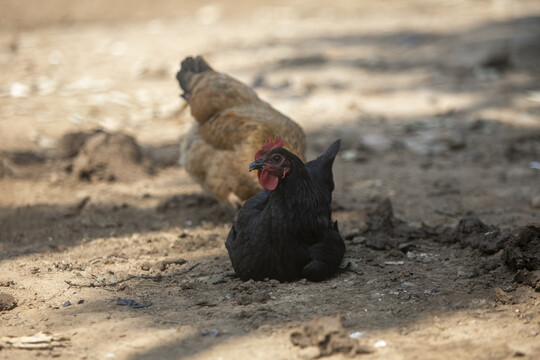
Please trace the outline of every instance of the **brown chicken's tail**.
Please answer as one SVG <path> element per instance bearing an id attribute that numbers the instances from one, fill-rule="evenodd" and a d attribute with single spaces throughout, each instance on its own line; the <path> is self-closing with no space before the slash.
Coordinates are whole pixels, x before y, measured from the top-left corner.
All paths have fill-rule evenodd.
<path id="1" fill-rule="evenodd" d="M 181 68 L 176 77 L 178 81 L 181 88 L 184 92 L 181 96 L 188 102 L 191 94 L 190 88 L 191 82 L 193 75 L 204 72 L 213 70 L 205 60 L 202 56 L 196 56 L 195 58 L 191 57 L 186 57 L 181 63 Z"/>

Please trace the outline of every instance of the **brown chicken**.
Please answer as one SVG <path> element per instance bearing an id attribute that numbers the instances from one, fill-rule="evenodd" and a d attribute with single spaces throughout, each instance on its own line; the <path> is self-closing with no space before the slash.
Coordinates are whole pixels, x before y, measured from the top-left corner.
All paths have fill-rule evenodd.
<path id="1" fill-rule="evenodd" d="M 305 134 L 299 125 L 260 99 L 252 89 L 232 77 L 214 71 L 201 56 L 194 58 L 188 57 L 182 61 L 180 70 L 177 74 L 177 79 L 183 92 L 182 97 L 189 103 L 192 115 L 197 122 L 182 140 L 180 163 L 186 170 L 204 189 L 212 194 L 223 204 L 228 204 L 238 208 L 249 198 L 262 190 L 256 174 L 245 171 L 253 160 L 253 156 L 266 140 L 280 137 L 285 141 L 287 149 L 303 160 L 305 155 Z"/>

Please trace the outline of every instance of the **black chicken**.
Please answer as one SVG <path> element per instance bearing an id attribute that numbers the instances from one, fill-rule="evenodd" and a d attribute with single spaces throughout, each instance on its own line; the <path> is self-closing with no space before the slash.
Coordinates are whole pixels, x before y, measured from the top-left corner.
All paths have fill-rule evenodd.
<path id="1" fill-rule="evenodd" d="M 284 281 L 291 281 L 304 277 L 312 281 L 321 281 L 329 277 L 337 271 L 344 255 L 345 247 L 336 222 L 331 222 L 331 203 L 334 186 L 332 166 L 342 140 L 336 141 L 318 158 L 305 164 L 295 155 L 283 148 L 284 142 L 279 138 L 264 144 L 255 157 L 255 161 L 250 165 L 249 170 L 258 170 L 259 181 L 265 190 L 248 199 L 240 210 L 227 238 L 226 245 L 234 269 L 243 281 L 250 279 L 259 280 L 269 278 Z"/>

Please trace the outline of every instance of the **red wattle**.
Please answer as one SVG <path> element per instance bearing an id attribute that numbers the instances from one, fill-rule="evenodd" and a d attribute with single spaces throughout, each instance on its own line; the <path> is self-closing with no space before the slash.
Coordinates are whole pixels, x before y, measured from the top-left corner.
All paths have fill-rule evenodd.
<path id="1" fill-rule="evenodd" d="M 258 171 L 258 178 L 261 185 L 262 185 L 264 189 L 269 190 L 274 190 L 277 186 L 279 181 L 278 177 L 269 173 L 266 169 L 261 169 L 263 170 Z"/>

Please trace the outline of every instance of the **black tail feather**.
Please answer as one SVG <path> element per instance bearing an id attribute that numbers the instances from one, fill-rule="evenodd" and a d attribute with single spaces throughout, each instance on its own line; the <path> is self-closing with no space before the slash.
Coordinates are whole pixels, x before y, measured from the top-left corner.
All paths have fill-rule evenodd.
<path id="1" fill-rule="evenodd" d="M 315 181 L 317 183 L 330 193 L 334 190 L 334 186 L 332 170 L 333 163 L 338 152 L 340 148 L 341 143 L 341 139 L 338 139 L 321 155 L 314 160 L 310 161 L 306 163 L 306 167 L 311 176 Z"/>
<path id="2" fill-rule="evenodd" d="M 340 148 L 341 143 L 341 139 L 338 139 L 320 156 L 324 159 L 323 161 L 327 163 L 333 164 L 335 158 Z"/>
<path id="3" fill-rule="evenodd" d="M 195 58 L 191 57 L 186 57 L 181 63 L 181 68 L 176 77 L 178 81 L 181 88 L 184 92 L 181 96 L 188 101 L 191 95 L 190 86 L 191 80 L 194 74 L 200 73 L 213 70 L 205 60 L 202 56 L 196 56 Z"/>
<path id="4" fill-rule="evenodd" d="M 336 156 L 339 150 L 342 141 L 338 139 L 321 155 L 314 160 L 310 161 L 305 164 L 309 174 L 314 184 L 318 189 L 319 202 L 326 205 L 319 208 L 320 213 L 329 218 L 331 217 L 331 209 L 332 193 L 334 189 L 334 185 L 332 168 Z"/>

